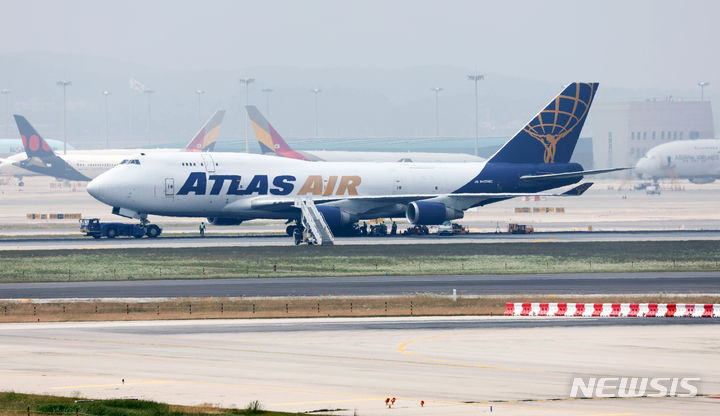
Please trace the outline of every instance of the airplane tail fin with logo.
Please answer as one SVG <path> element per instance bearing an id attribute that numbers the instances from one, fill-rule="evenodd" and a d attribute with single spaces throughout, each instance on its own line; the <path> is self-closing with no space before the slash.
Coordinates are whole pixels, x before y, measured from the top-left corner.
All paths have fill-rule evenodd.
<path id="1" fill-rule="evenodd" d="M 225 110 L 217 110 L 214 114 L 205 124 L 188 144 L 185 149 L 186 152 L 206 152 L 213 151 L 216 142 L 220 131 L 223 119 L 225 114 Z"/>
<path id="2" fill-rule="evenodd" d="M 570 84 L 521 130 L 490 158 L 488 162 L 523 163 L 568 163 L 574 150 L 581 131 L 599 84 L 574 82 Z"/>
<path id="3" fill-rule="evenodd" d="M 26 118 L 20 115 L 13 115 L 22 139 L 23 145 L 28 158 L 25 160 L 17 162 L 18 166 L 24 169 L 43 175 L 52 176 L 61 179 L 84 181 L 91 180 L 69 164 L 61 157 L 55 154 L 47 143 L 27 120 Z"/>
<path id="4" fill-rule="evenodd" d="M 43 139 L 35 129 L 27 120 L 24 116 L 18 115 L 13 115 L 22 140 L 23 146 L 28 158 L 36 157 L 42 160 L 48 160 L 54 157 L 55 155 L 48 143 Z"/>
<path id="5" fill-rule="evenodd" d="M 292 149 L 272 126 L 255 106 L 248 105 L 246 109 L 254 130 L 257 139 L 263 154 L 269 154 L 289 158 L 304 160 L 310 160 L 312 159 L 303 154 Z"/>

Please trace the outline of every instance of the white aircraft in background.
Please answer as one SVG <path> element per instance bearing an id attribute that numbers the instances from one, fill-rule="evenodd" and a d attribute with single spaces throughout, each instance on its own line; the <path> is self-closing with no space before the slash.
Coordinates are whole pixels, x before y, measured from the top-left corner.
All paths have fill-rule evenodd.
<path id="1" fill-rule="evenodd" d="M 307 151 L 296 151 L 291 148 L 255 106 L 246 106 L 247 111 L 262 153 L 264 154 L 309 161 L 324 161 L 337 162 L 341 161 L 360 162 L 427 162 L 432 163 L 457 162 L 483 162 L 484 158 L 467 154 L 439 152 L 435 153 L 423 152 L 373 152 L 351 151 L 323 151 L 319 150 Z"/>
<path id="2" fill-rule="evenodd" d="M 0 175 L 8 175 L 20 178 L 19 186 L 23 186 L 22 177 L 27 176 L 51 176 L 59 179 L 79 181 L 88 181 L 113 167 L 139 151 L 148 153 L 153 152 L 192 152 L 211 151 L 217 141 L 225 111 L 219 109 L 197 133 L 184 149 L 141 149 L 72 150 L 61 156 L 55 154 L 49 145 L 37 132 L 23 116 L 15 115 L 15 120 L 19 130 L 25 150 L 25 154 L 20 154 L 9 157 L 0 164 Z"/>
<path id="3" fill-rule="evenodd" d="M 334 231 L 346 229 L 360 219 L 406 217 L 414 224 L 431 225 L 463 217 L 465 210 L 510 198 L 529 195 L 579 195 L 592 184 L 585 183 L 562 194 L 537 194 L 542 191 L 578 183 L 585 175 L 614 171 L 619 169 L 584 171 L 581 165 L 570 160 L 597 88 L 598 83 L 571 83 L 536 116 L 487 161 L 475 163 L 318 162 L 240 153 L 171 154 L 167 153 L 140 154 L 94 179 L 86 189 L 92 196 L 113 208 L 113 213 L 147 222 L 147 215 L 208 217 L 212 223 L 235 224 L 252 219 L 285 219 L 306 222 L 307 212 L 312 212 L 314 224 L 324 220 L 327 226 Z M 288 233 L 295 231 L 289 226 Z"/>
<path id="4" fill-rule="evenodd" d="M 688 179 L 691 183 L 702 184 L 711 183 L 720 177 L 720 139 L 699 139 L 697 140 L 684 140 L 665 143 L 650 149 L 645 156 L 638 161 L 635 167 L 636 174 L 642 178 L 656 180 L 663 178 L 675 178 Z"/>
<path id="5" fill-rule="evenodd" d="M 17 138 L 18 139 L 0 139 L 0 155 L 5 155 L 5 157 L 17 154 L 18 153 L 24 152 L 23 145 L 21 139 Z M 63 142 L 58 140 L 46 139 L 49 146 L 55 151 L 62 150 L 63 148 Z M 72 146 L 68 145 L 68 150 L 75 150 Z M 0 159 L 1 161 L 5 159 Z"/>

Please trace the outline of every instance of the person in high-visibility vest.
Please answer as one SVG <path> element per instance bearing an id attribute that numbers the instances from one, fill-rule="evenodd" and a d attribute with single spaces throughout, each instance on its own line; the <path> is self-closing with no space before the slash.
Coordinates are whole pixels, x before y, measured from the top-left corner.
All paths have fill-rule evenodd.
<path id="1" fill-rule="evenodd" d="M 200 236 L 203 237 L 205 236 L 205 226 L 204 222 L 201 222 L 200 227 L 199 225 Z"/>

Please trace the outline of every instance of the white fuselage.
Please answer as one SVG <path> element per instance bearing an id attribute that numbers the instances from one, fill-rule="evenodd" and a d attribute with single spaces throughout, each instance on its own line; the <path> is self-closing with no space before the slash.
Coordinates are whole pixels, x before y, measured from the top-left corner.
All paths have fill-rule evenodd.
<path id="1" fill-rule="evenodd" d="M 709 182 L 720 177 L 720 140 L 714 139 L 703 139 L 699 140 L 691 140 L 675 141 L 663 144 L 650 149 L 644 157 L 638 161 L 635 167 L 635 172 L 640 176 L 647 179 L 674 178 L 685 178 L 697 182 Z"/>
<path id="2" fill-rule="evenodd" d="M 269 201 L 312 195 L 316 197 L 350 197 L 325 204 L 345 209 L 361 218 L 372 218 L 404 215 L 405 205 L 395 202 L 364 200 L 353 200 L 352 196 L 436 194 L 448 194 L 472 181 L 484 167 L 485 163 L 460 163 L 430 164 L 426 163 L 316 162 L 241 153 L 205 153 L 165 154 L 156 153 L 143 156 L 133 156 L 139 163 L 120 165 L 98 177 L 89 184 L 88 190 L 94 197 L 111 206 L 129 209 L 139 213 L 172 216 L 255 218 L 288 218 L 287 206 L 275 208 L 268 205 Z M 460 210 L 468 207 L 455 207 Z"/>

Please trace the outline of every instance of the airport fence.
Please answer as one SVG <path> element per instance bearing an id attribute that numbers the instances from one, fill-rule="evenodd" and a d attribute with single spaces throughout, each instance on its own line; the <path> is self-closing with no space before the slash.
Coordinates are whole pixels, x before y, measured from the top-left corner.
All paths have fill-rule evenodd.
<path id="1" fill-rule="evenodd" d="M 377 297 L 303 297 L 281 298 L 191 298 L 144 301 L 35 301 L 29 300 L 0 302 L 0 322 L 97 321 L 195 319 L 238 319 L 298 317 L 360 317 L 385 316 L 476 315 L 502 315 L 508 312 L 509 304 L 522 309 L 525 304 L 537 306 L 539 314 L 542 305 L 556 312 L 559 305 L 573 305 L 581 303 L 598 304 L 691 304 L 720 304 L 720 296 L 707 296 L 701 295 L 679 298 L 666 295 L 611 296 L 579 296 L 565 299 L 568 303 L 546 303 L 554 297 L 546 295 L 526 298 L 529 303 L 514 303 L 515 296 L 464 296 L 460 292 L 457 296 L 429 295 L 421 294 L 409 296 Z"/>

